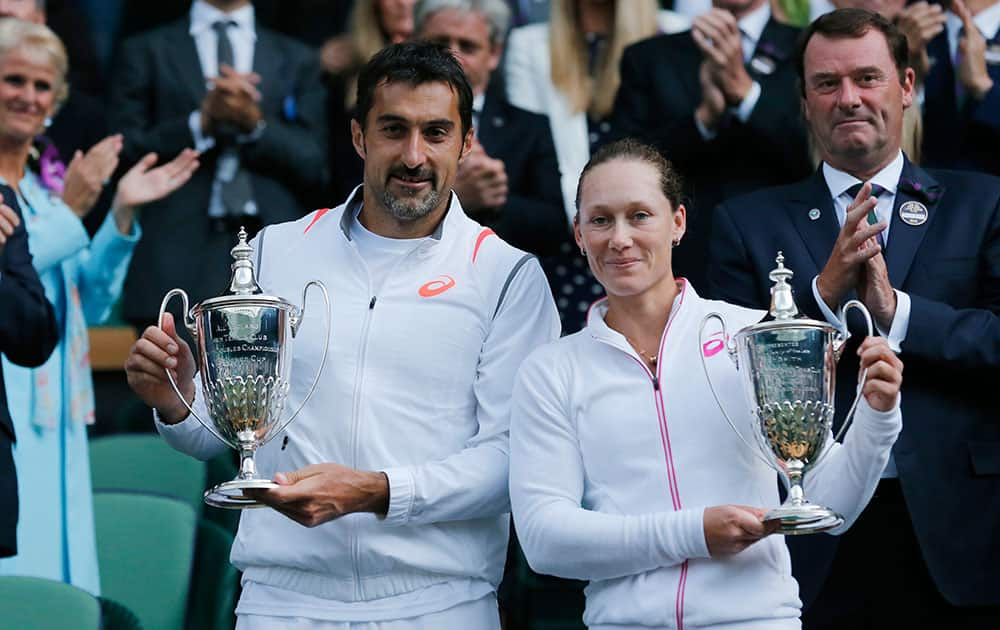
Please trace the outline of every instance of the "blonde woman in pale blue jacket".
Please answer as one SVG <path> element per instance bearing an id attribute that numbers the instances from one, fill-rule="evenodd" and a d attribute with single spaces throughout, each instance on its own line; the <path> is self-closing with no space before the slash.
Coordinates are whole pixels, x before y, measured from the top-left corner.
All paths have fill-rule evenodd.
<path id="1" fill-rule="evenodd" d="M 198 166 L 196 151 L 186 149 L 171 162 L 153 170 L 157 155 L 147 155 L 120 180 L 111 211 L 91 241 L 79 215 L 61 200 L 58 175 L 50 171 L 35 173 L 26 166 L 33 141 L 69 91 L 65 79 L 68 62 L 62 43 L 47 27 L 7 18 L 0 23 L 0 182 L 14 189 L 23 214 L 34 265 L 56 312 L 61 339 L 47 363 L 34 369 L 15 366 L 4 359 L 3 374 L 17 440 L 14 451 L 20 501 L 17 556 L 0 561 L 0 573 L 43 577 L 63 581 L 99 594 L 99 582 L 85 426 L 94 422 L 94 402 L 89 360 L 87 326 L 105 321 L 121 290 L 133 250 L 141 235 L 135 216 L 136 206 L 165 196 L 183 184 Z"/>

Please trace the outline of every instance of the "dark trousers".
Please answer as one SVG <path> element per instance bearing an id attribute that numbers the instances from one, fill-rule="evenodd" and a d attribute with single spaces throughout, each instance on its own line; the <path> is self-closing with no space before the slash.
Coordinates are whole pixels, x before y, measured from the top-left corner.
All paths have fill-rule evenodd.
<path id="1" fill-rule="evenodd" d="M 869 505 L 849 530 L 841 537 L 829 576 L 816 601 L 803 613 L 803 630 L 857 630 L 899 628 L 921 628 L 949 630 L 1000 630 L 1000 607 L 963 608 L 950 605 L 936 588 L 923 560 L 898 480 L 883 479 Z"/>
<path id="2" fill-rule="evenodd" d="M 3 427 L 0 427 L 0 558 L 15 555 L 17 551 L 17 544 L 16 531 L 18 520 L 18 499 L 17 478 L 12 455 L 12 445 L 10 437 Z"/>

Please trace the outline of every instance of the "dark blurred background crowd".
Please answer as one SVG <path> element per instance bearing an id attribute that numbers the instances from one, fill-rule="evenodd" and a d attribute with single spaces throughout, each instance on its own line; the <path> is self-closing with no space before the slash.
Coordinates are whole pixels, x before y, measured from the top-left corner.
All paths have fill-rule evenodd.
<path id="1" fill-rule="evenodd" d="M 63 581 L 106 596 L 106 615 L 114 614 L 114 594 L 139 588 L 102 547 L 101 535 L 130 528 L 99 512 L 156 514 L 152 508 L 123 507 L 115 479 L 130 475 L 152 477 L 193 467 L 188 487 L 194 547 L 154 554 L 187 558 L 178 573 L 177 617 L 192 627 L 231 627 L 237 576 L 224 557 L 235 527 L 231 513 L 202 512 L 198 488 L 232 475 L 228 458 L 203 466 L 150 443 L 118 441 L 152 431 L 148 410 L 129 397 L 120 367 L 136 331 L 156 321 L 161 298 L 173 287 L 184 287 L 194 302 L 223 293 L 227 285 L 234 234 L 341 204 L 362 179 L 362 164 L 349 137 L 358 70 L 388 43 L 424 39 L 452 48 L 474 88 L 475 145 L 458 171 L 456 191 L 466 212 L 514 245 L 540 257 L 568 335 L 582 327 L 589 305 L 603 294 L 572 240 L 576 184 L 589 156 L 604 143 L 629 135 L 656 145 L 683 176 L 689 232 L 674 251 L 674 272 L 708 291 L 713 208 L 730 197 L 807 178 L 820 161 L 801 111 L 795 64 L 798 33 L 810 20 L 834 8 L 857 7 L 881 13 L 905 32 L 917 81 L 916 100 L 904 116 L 903 152 L 916 165 L 1000 174 L 1000 0 L 666 0 L 159 0 L 0 0 L 0 14 L 52 30 L 0 30 L 0 148 L 19 159 L 0 158 L 0 182 L 15 189 L 42 284 L 59 296 L 53 306 L 67 336 L 41 372 L 5 363 L 3 374 L 21 453 L 14 456 L 22 481 L 19 556 L 0 561 L 0 574 L 27 574 Z M 580 628 L 581 586 L 532 574 L 513 545 L 501 597 L 507 628 Z M 134 472 L 101 469 L 95 448 L 118 449 L 118 459 L 136 459 Z M 20 129 L 20 101 L 40 103 L 41 133 Z M 42 50 L 52 72 L 37 77 L 17 66 Z"/>

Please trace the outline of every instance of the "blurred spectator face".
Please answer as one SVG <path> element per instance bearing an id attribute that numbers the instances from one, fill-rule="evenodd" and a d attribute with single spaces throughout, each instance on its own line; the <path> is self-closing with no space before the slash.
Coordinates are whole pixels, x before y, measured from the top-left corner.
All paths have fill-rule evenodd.
<path id="1" fill-rule="evenodd" d="M 467 149 L 462 133 L 457 93 L 445 82 L 431 82 L 414 86 L 406 82 L 381 83 L 376 89 L 363 131 L 357 120 L 351 120 L 354 147 L 364 160 L 364 184 L 368 192 L 397 220 L 408 221 L 420 219 L 448 200 L 463 150 Z"/>
<path id="2" fill-rule="evenodd" d="M 44 120 L 54 112 L 58 77 L 56 71 L 46 64 L 39 64 L 18 50 L 12 50 L 0 59 L 0 136 L 19 142 L 29 141 L 44 129 Z"/>
<path id="3" fill-rule="evenodd" d="M 468 78 L 475 96 L 484 93 L 489 82 L 491 74 L 498 66 L 501 54 L 501 46 L 491 43 L 488 21 L 482 14 L 454 9 L 444 9 L 429 16 L 425 21 L 419 38 L 448 47 L 455 55 L 460 62 Z"/>
<path id="4" fill-rule="evenodd" d="M 811 37 L 805 51 L 803 63 L 804 88 L 803 111 L 815 137 L 822 158 L 834 167 L 850 171 L 846 166 L 882 164 L 899 151 L 901 140 L 903 110 L 913 102 L 913 71 L 908 68 L 902 83 L 883 33 L 871 29 L 860 38 L 829 38 L 817 33 Z"/>
<path id="5" fill-rule="evenodd" d="M 833 4 L 837 9 L 849 8 L 861 9 L 880 14 L 887 19 L 891 20 L 902 10 L 906 3 L 905 0 L 834 0 Z"/>
<path id="6" fill-rule="evenodd" d="M 398 43 L 408 40 L 412 35 L 414 27 L 413 11 L 416 0 L 377 0 L 377 7 L 381 27 L 387 38 L 392 43 Z"/>
<path id="7" fill-rule="evenodd" d="M 44 12 L 40 10 L 36 0 L 0 0 L 0 16 L 5 17 L 13 17 L 21 20 L 38 23 L 44 23 Z"/>

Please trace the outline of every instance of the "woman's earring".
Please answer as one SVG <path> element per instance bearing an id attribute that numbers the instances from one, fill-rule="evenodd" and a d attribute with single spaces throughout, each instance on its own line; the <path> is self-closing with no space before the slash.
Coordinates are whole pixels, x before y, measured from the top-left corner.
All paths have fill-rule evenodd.
<path id="1" fill-rule="evenodd" d="M 584 257 L 588 256 L 587 255 L 587 253 L 585 249 L 581 246 L 580 249 L 580 254 Z"/>
<path id="2" fill-rule="evenodd" d="M 672 241 L 672 245 L 673 247 L 677 247 L 679 244 L 681 240 L 681 238 L 679 237 L 677 238 L 676 238 Z"/>

